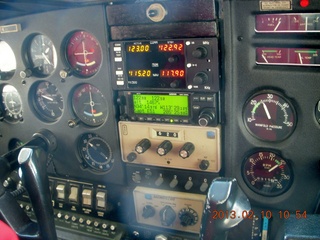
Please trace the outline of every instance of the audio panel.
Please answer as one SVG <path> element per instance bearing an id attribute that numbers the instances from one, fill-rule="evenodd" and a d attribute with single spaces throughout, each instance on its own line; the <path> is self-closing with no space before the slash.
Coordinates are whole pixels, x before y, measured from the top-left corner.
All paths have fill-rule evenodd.
<path id="1" fill-rule="evenodd" d="M 178 125 L 132 122 L 120 121 L 119 124 L 121 150 L 123 161 L 138 164 L 143 164 L 162 167 L 213 172 L 218 172 L 221 166 L 220 151 L 220 126 L 216 127 L 205 127 L 185 125 Z"/>

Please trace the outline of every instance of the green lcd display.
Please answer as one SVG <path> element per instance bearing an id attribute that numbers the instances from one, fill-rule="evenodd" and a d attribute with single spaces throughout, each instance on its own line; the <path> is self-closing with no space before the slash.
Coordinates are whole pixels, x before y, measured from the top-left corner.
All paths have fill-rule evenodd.
<path id="1" fill-rule="evenodd" d="M 180 116 L 189 116 L 188 95 L 175 95 L 153 94 L 133 94 L 133 105 L 134 113 L 137 114 L 161 115 Z"/>

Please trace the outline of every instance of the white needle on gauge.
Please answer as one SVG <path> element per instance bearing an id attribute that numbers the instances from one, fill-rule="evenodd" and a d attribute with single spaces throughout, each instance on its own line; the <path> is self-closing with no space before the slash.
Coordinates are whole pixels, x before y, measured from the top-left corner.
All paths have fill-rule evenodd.
<path id="1" fill-rule="evenodd" d="M 269 119 L 271 119 L 271 116 L 267 107 L 265 103 L 262 103 L 265 111 L 268 118 Z"/>
<path id="2" fill-rule="evenodd" d="M 268 61 L 266 57 L 265 58 L 264 54 L 262 54 L 262 58 L 264 59 L 267 64 L 268 62 Z"/>
<path id="3" fill-rule="evenodd" d="M 302 53 L 298 53 L 300 62 L 300 64 L 303 64 L 303 62 L 301 54 Z"/>
<path id="4" fill-rule="evenodd" d="M 43 58 L 49 63 L 47 64 L 51 64 L 52 66 L 52 64 L 45 54 L 43 52 L 42 54 Z"/>
<path id="5" fill-rule="evenodd" d="M 270 172 L 271 172 L 283 164 L 278 165 L 278 164 L 272 167 L 272 168 L 267 171 Z"/>
<path id="6" fill-rule="evenodd" d="M 53 98 L 49 98 L 51 97 L 44 95 L 42 95 L 40 96 L 50 101 L 53 101 Z"/>
<path id="7" fill-rule="evenodd" d="M 280 18 L 277 25 L 276 26 L 274 30 L 275 31 L 277 31 L 278 28 L 281 23 L 281 18 Z"/>

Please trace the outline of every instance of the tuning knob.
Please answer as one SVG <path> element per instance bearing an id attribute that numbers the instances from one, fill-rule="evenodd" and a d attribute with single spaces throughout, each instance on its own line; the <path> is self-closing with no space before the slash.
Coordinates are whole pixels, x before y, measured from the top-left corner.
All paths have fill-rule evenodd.
<path id="1" fill-rule="evenodd" d="M 155 211 L 154 207 L 151 206 L 151 205 L 147 205 L 143 208 L 142 217 L 146 219 L 154 216 L 155 215 Z"/>
<path id="2" fill-rule="evenodd" d="M 195 225 L 198 221 L 198 215 L 196 211 L 194 209 L 190 208 L 183 208 L 179 213 L 180 224 L 185 227 L 188 226 Z"/>
<path id="3" fill-rule="evenodd" d="M 201 59 L 206 58 L 208 54 L 208 52 L 206 48 L 202 46 L 200 46 L 193 51 L 192 52 L 192 56 L 196 58 Z"/>
<path id="4" fill-rule="evenodd" d="M 142 139 L 135 147 L 135 151 L 140 154 L 144 153 L 144 152 L 150 148 L 151 144 L 150 140 L 149 140 L 146 138 Z"/>
<path id="5" fill-rule="evenodd" d="M 180 157 L 184 158 L 184 159 L 189 157 L 193 152 L 195 148 L 194 144 L 190 142 L 186 142 L 188 143 L 185 143 L 181 149 L 180 148 L 179 155 Z"/>
<path id="6" fill-rule="evenodd" d="M 201 85 L 205 84 L 208 80 L 208 76 L 207 74 L 203 72 L 200 72 L 196 74 L 193 79 L 193 83 L 197 85 Z"/>
<path id="7" fill-rule="evenodd" d="M 135 159 L 136 161 L 137 155 L 135 152 L 132 152 L 127 155 L 127 159 L 129 162 L 133 162 Z"/>
<path id="8" fill-rule="evenodd" d="M 199 168 L 202 170 L 207 170 L 210 164 L 208 160 L 202 160 L 199 165 Z"/>
<path id="9" fill-rule="evenodd" d="M 174 222 L 176 218 L 176 214 L 172 207 L 167 205 L 162 209 L 161 208 L 159 215 L 160 213 L 161 224 L 164 226 L 170 226 Z"/>
<path id="10" fill-rule="evenodd" d="M 159 145 L 157 149 L 157 153 L 161 156 L 163 156 L 167 154 L 172 148 L 172 143 L 168 140 L 163 141 L 160 145 Z"/>
<path id="11" fill-rule="evenodd" d="M 214 122 L 215 118 L 215 115 L 213 111 L 211 110 L 213 109 L 208 108 L 203 110 L 202 110 L 199 115 L 198 122 L 199 125 L 202 126 L 207 126 Z"/>

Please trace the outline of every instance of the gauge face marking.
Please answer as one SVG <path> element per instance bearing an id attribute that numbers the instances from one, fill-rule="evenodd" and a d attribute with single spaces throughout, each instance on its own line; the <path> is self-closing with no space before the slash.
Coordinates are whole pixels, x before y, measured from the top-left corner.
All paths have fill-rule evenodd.
<path id="1" fill-rule="evenodd" d="M 287 161 L 283 159 L 280 155 L 270 151 L 260 151 L 252 154 L 246 158 L 244 163 L 242 173 L 245 181 L 249 188 L 259 194 L 266 196 L 276 196 L 281 194 L 288 190 L 292 183 L 293 179 L 293 174 L 292 170 Z"/>
<path id="2" fill-rule="evenodd" d="M 42 76 L 47 76 L 49 75 L 56 69 L 57 65 L 57 53 L 55 48 L 51 39 L 44 35 L 40 34 L 34 36 L 31 41 L 30 43 L 29 54 L 29 58 L 32 70 Z"/>
<path id="3" fill-rule="evenodd" d="M 244 107 L 243 114 L 243 118 L 246 128 L 250 134 L 259 139 L 265 141 L 281 141 L 285 139 L 291 135 L 294 130 L 296 123 L 296 116 L 294 108 L 288 100 L 279 94 L 271 91 L 263 93 L 259 93 L 251 97 L 246 103 Z"/>
<path id="4" fill-rule="evenodd" d="M 75 73 L 83 77 L 89 77 L 95 74 L 99 69 L 101 65 L 102 59 L 102 50 L 100 44 L 96 38 L 90 33 L 83 31 L 77 31 L 72 35 L 68 41 L 66 49 L 66 54 L 67 60 L 70 66 Z"/>
<path id="5" fill-rule="evenodd" d="M 104 96 L 101 91 L 97 88 L 90 84 L 82 84 L 76 88 L 73 94 L 72 101 L 73 110 L 79 119 L 86 124 L 90 126 L 98 126 L 105 122 L 108 112 L 108 108 L 106 100 Z"/>
<path id="6" fill-rule="evenodd" d="M 22 114 L 23 110 L 22 105 L 22 101 L 20 96 L 16 88 L 10 85 L 5 85 L 2 90 L 2 102 L 4 106 L 4 117 L 7 121 L 12 122 L 16 122 L 22 119 Z"/>
<path id="7" fill-rule="evenodd" d="M 79 139 L 78 144 L 78 150 L 81 158 L 83 162 L 83 166 L 87 167 L 88 166 L 93 169 L 97 171 L 102 171 L 104 172 L 110 170 L 112 167 L 114 162 L 111 149 L 108 143 L 102 138 L 99 135 L 91 133 L 87 133 L 82 135 Z"/>
<path id="8" fill-rule="evenodd" d="M 4 41 L 1 41 L 0 39 L 0 80 L 7 80 L 11 79 L 15 72 L 16 68 L 16 59 L 13 51 L 9 44 Z"/>
<path id="9" fill-rule="evenodd" d="M 46 121 L 53 122 L 60 118 L 63 112 L 64 105 L 63 100 L 63 98 L 61 94 L 55 85 L 47 81 L 41 81 L 37 86 L 35 90 L 34 101 L 34 105 L 35 109 L 40 116 L 40 117 Z"/>

